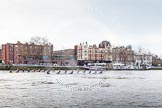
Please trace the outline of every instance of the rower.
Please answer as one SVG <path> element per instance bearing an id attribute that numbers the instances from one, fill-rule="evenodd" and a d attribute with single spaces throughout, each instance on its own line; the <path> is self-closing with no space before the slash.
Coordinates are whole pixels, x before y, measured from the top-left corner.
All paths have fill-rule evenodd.
<path id="1" fill-rule="evenodd" d="M 90 69 L 89 74 L 91 74 L 91 70 Z"/>
<path id="2" fill-rule="evenodd" d="M 51 69 L 47 70 L 47 74 L 50 74 L 50 70 Z"/>
<path id="3" fill-rule="evenodd" d="M 71 73 L 68 74 L 73 74 L 73 70 L 72 69 Z"/>
<path id="4" fill-rule="evenodd" d="M 67 70 L 65 70 L 65 75 L 67 72 Z"/>
<path id="5" fill-rule="evenodd" d="M 78 68 L 77 74 L 79 74 L 79 70 Z"/>
<path id="6" fill-rule="evenodd" d="M 92 74 L 96 74 L 97 72 L 97 70 L 94 70 L 96 71 Z"/>
<path id="7" fill-rule="evenodd" d="M 60 74 L 61 71 L 60 70 L 55 74 Z"/>
<path id="8" fill-rule="evenodd" d="M 84 70 L 83 72 L 85 75 L 86 71 L 86 70 Z"/>
<path id="9" fill-rule="evenodd" d="M 19 69 L 17 69 L 16 72 L 17 74 L 19 71 Z"/>
<path id="10" fill-rule="evenodd" d="M 98 73 L 101 74 L 103 73 L 103 70 L 102 70 Z"/>

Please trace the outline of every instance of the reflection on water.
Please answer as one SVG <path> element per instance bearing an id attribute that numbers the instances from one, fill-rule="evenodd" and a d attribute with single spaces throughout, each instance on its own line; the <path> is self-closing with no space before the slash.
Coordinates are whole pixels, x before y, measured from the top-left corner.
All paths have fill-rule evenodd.
<path id="1" fill-rule="evenodd" d="M 162 108 L 162 71 L 108 71 L 101 74 L 85 74 L 81 73 L 77 74 L 62 74 L 58 75 L 53 72 L 49 74 L 37 72 L 30 73 L 24 72 L 26 73 L 10 73 L 7 71 L 0 71 L 0 108 L 65 108 L 87 107 L 93 108 L 97 107 L 98 108 L 109 108 L 107 107 L 114 108 L 147 108 L 145 107 L 154 108 Z"/>

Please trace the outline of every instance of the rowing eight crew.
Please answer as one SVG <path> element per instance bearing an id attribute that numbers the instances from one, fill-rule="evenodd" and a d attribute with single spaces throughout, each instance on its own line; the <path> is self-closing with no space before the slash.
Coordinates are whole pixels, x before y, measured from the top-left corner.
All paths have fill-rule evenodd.
<path id="1" fill-rule="evenodd" d="M 51 70 L 52 69 L 48 69 L 46 70 L 47 69 L 41 70 L 42 69 L 36 70 L 29 70 L 28 68 L 27 72 L 47 72 L 45 73 L 50 74 Z M 92 73 L 92 70 L 88 70 L 90 71 L 87 73 L 92 74 L 97 74 L 97 73 L 102 74 L 103 72 L 103 70 L 94 70 L 94 72 Z M 18 73 L 22 71 L 22 72 L 26 72 L 25 71 L 24 69 L 18 69 L 14 71 L 10 70 L 10 73 L 14 73 L 12 72 Z M 73 71 L 72 69 L 70 73 L 67 72 L 69 71 L 67 70 L 66 70 L 62 73 L 67 74 L 67 73 L 70 74 L 73 74 L 74 73 L 74 69 Z M 55 74 L 61 74 L 62 71 L 60 70 Z M 79 74 L 81 71 L 82 70 L 77 70 L 77 74 Z M 88 72 L 85 70 L 83 70 L 84 75 L 86 73 Z M 98 71 L 99 71 L 99 72 L 98 73 Z"/>

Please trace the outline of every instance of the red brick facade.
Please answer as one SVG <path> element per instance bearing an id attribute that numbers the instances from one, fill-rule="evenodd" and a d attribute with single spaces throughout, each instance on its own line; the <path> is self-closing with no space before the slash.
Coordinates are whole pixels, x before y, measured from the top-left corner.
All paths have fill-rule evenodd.
<path id="1" fill-rule="evenodd" d="M 4 63 L 8 64 L 12 64 L 13 62 L 13 48 L 14 44 L 8 43 L 4 45 L 3 43 L 2 48 L 2 61 L 4 61 Z"/>
<path id="2" fill-rule="evenodd" d="M 98 61 L 96 60 L 100 61 L 103 60 L 107 61 L 111 61 L 112 60 L 111 53 L 111 46 L 109 42 L 105 41 L 104 41 L 100 43 L 98 47 L 94 44 L 95 45 L 88 45 L 86 41 L 86 43 L 84 43 L 77 45 L 77 60 L 82 60 L 95 61 L 93 60 Z"/>
<path id="3" fill-rule="evenodd" d="M 42 45 L 28 44 L 29 43 L 24 44 L 18 41 L 18 42 L 14 44 L 12 43 L 3 44 L 2 47 L 2 59 L 5 63 L 6 64 L 32 64 L 49 63 L 53 61 L 51 59 L 53 50 L 53 45 L 51 44 Z"/>

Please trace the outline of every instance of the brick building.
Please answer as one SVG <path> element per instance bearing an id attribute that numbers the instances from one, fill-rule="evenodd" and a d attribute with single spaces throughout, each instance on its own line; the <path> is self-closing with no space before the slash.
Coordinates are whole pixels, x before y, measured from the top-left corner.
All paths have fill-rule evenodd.
<path id="1" fill-rule="evenodd" d="M 113 63 L 121 63 L 125 65 L 133 65 L 134 63 L 134 51 L 132 49 L 131 45 L 129 45 L 125 47 L 124 46 L 116 47 L 115 46 L 112 50 L 112 59 Z"/>
<path id="2" fill-rule="evenodd" d="M 152 65 L 154 66 L 158 66 L 162 64 L 160 57 L 157 56 L 159 55 L 153 55 L 152 58 Z"/>
<path id="3" fill-rule="evenodd" d="M 6 43 L 8 44 L 2 44 L 2 61 L 6 64 L 13 64 L 14 58 L 14 54 L 13 56 L 14 51 L 13 53 L 14 49 L 14 44 L 10 43 Z"/>
<path id="4" fill-rule="evenodd" d="M 5 63 L 6 64 L 36 64 L 45 63 L 49 63 L 53 62 L 51 60 L 53 50 L 53 46 L 52 44 L 38 45 L 33 44 L 35 43 L 30 44 L 26 43 L 24 44 L 18 41 L 17 43 L 11 43 L 3 44 L 2 47 L 2 59 Z"/>
<path id="5" fill-rule="evenodd" d="M 54 51 L 54 55 L 53 53 L 54 57 L 54 60 L 53 61 L 57 64 L 61 66 L 76 66 L 77 64 L 76 58 L 75 55 L 75 50 L 73 49 L 64 49 L 66 50 L 62 50 Z"/>
<path id="6" fill-rule="evenodd" d="M 89 63 L 110 63 L 112 61 L 112 57 L 111 53 L 112 49 L 110 42 L 106 41 L 102 41 L 98 46 L 96 44 L 92 45 L 88 45 L 88 43 L 87 42 L 83 43 L 79 43 L 81 44 L 75 46 L 76 55 L 78 63 L 78 65 L 87 65 Z"/>

